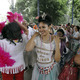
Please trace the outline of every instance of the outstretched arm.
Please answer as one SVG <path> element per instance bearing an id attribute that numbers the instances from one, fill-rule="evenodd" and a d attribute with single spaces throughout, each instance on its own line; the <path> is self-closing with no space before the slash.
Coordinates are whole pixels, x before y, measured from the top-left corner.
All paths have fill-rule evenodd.
<path id="1" fill-rule="evenodd" d="M 15 21 L 20 27 L 24 32 L 28 34 L 28 30 L 24 25 L 19 22 L 17 21 L 19 20 L 15 20 Z"/>

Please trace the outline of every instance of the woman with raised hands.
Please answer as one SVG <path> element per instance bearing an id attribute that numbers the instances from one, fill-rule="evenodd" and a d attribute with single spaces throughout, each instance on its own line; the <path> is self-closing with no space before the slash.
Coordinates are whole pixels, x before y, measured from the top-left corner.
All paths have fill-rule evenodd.
<path id="1" fill-rule="evenodd" d="M 38 31 L 40 32 L 36 32 L 28 42 L 26 46 L 26 51 L 31 51 L 35 46 L 36 48 L 37 58 L 37 62 L 36 62 L 34 67 L 32 76 L 32 80 L 58 80 L 58 67 L 57 69 L 58 65 L 58 61 L 59 62 L 61 57 L 60 50 L 59 46 L 60 40 L 58 36 L 54 36 L 54 38 L 51 34 L 50 36 L 50 31 L 49 33 L 51 27 L 50 27 L 52 22 L 51 17 L 49 15 L 45 14 L 44 14 L 40 16 L 38 20 L 39 24 L 39 28 Z M 54 51 L 54 55 L 53 53 Z"/>
<path id="2" fill-rule="evenodd" d="M 1 32 L 2 37 L 3 36 L 1 41 L 0 39 L 0 70 L 2 74 L 2 79 L 5 80 L 13 80 L 14 76 L 15 78 L 15 80 L 24 80 L 24 73 L 25 65 L 23 56 L 23 52 L 25 48 L 27 41 L 28 41 L 27 36 L 28 35 L 23 34 L 21 34 L 21 29 L 23 29 L 26 34 L 28 34 L 28 31 L 26 27 L 19 22 L 15 20 L 15 23 L 14 21 L 9 23 L 5 25 Z"/>

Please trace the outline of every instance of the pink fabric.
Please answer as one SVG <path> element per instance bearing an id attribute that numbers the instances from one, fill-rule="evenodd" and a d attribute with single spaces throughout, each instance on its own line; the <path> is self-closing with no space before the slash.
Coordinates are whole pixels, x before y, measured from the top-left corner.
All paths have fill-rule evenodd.
<path id="1" fill-rule="evenodd" d="M 6 21 L 2 22 L 0 22 L 0 33 L 5 25 Z"/>
<path id="2" fill-rule="evenodd" d="M 23 20 L 23 16 L 20 14 L 16 12 L 15 13 L 9 12 L 6 13 L 8 14 L 7 17 L 8 21 L 10 22 L 14 22 L 15 19 L 18 19 L 19 22 L 22 22 Z"/>
<path id="3" fill-rule="evenodd" d="M 7 64 L 7 66 L 11 66 L 16 62 L 12 59 L 10 59 L 11 56 L 10 55 L 7 51 L 6 53 L 0 46 L 0 67 L 5 67 Z"/>

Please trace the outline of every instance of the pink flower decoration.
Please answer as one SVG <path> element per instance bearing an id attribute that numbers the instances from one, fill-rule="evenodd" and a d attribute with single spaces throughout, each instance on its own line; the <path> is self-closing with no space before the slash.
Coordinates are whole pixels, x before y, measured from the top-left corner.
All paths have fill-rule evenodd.
<path id="1" fill-rule="evenodd" d="M 10 15 L 7 15 L 7 18 L 9 22 L 14 22 L 15 19 L 18 19 L 19 22 L 22 22 L 23 20 L 23 16 L 20 14 L 16 12 L 14 13 L 10 12 L 6 12 Z"/>
<path id="2" fill-rule="evenodd" d="M 6 21 L 4 22 L 0 22 L 0 34 L 2 30 L 5 25 Z"/>
<path id="3" fill-rule="evenodd" d="M 10 59 L 11 56 L 10 55 L 7 51 L 6 53 L 0 46 L 0 67 L 10 66 L 14 65 L 15 61 L 12 59 Z"/>

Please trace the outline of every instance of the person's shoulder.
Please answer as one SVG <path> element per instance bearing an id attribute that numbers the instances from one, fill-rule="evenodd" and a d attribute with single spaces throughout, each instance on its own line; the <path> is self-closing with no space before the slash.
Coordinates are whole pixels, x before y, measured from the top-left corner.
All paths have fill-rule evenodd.
<path id="1" fill-rule="evenodd" d="M 7 39 L 0 39 L 0 42 L 7 42 Z"/>
<path id="2" fill-rule="evenodd" d="M 23 39 L 27 39 L 29 37 L 24 33 L 23 32 L 22 37 Z"/>
<path id="3" fill-rule="evenodd" d="M 80 33 L 79 32 L 76 32 L 76 33 L 79 37 Z"/>
<path id="4" fill-rule="evenodd" d="M 39 40 L 41 39 L 40 36 L 35 36 L 37 37 L 34 39 Z"/>
<path id="5" fill-rule="evenodd" d="M 34 29 L 29 26 L 28 30 L 32 30 Z"/>
<path id="6" fill-rule="evenodd" d="M 40 43 L 41 41 L 41 40 L 40 36 L 36 36 L 35 38 L 35 42 Z"/>
<path id="7" fill-rule="evenodd" d="M 9 40 L 5 39 L 0 39 L 0 44 L 4 44 L 4 45 L 9 43 Z"/>
<path id="8" fill-rule="evenodd" d="M 22 37 L 27 36 L 24 32 L 22 35 Z"/>
<path id="9" fill-rule="evenodd" d="M 76 33 L 80 34 L 79 31 Z"/>

